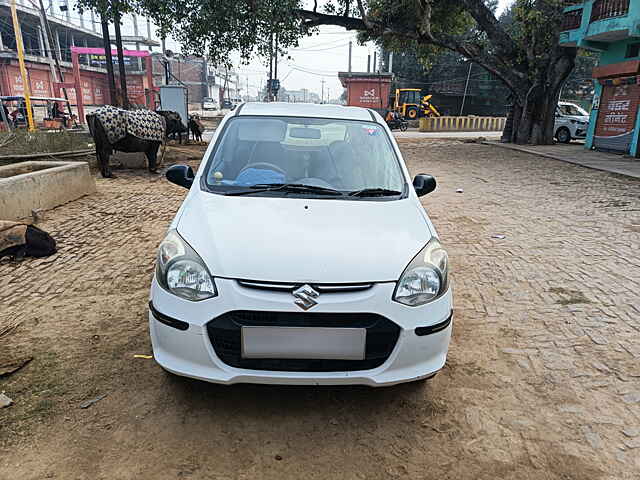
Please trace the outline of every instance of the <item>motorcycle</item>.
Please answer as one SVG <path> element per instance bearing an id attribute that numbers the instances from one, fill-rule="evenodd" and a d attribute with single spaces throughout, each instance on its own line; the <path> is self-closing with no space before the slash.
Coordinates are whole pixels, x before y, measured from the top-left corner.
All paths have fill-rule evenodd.
<path id="1" fill-rule="evenodd" d="M 408 121 L 403 118 L 399 117 L 389 120 L 387 120 L 387 124 L 391 130 L 398 129 L 403 132 L 407 130 L 408 126 Z"/>

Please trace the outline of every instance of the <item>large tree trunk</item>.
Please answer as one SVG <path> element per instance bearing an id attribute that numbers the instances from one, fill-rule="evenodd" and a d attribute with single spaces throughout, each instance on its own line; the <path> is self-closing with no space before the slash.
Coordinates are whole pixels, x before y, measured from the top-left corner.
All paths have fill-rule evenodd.
<path id="1" fill-rule="evenodd" d="M 553 58 L 542 81 L 527 88 L 522 88 L 514 92 L 514 104 L 503 132 L 502 141 L 523 144 L 539 145 L 552 144 L 554 139 L 555 112 L 561 89 L 574 67 L 576 54 L 575 49 L 563 49 L 557 57 Z"/>
<path id="2" fill-rule="evenodd" d="M 541 89 L 533 98 L 530 97 L 525 100 L 524 105 L 516 105 L 514 109 L 514 126 L 512 138 L 512 143 L 537 145 L 542 144 L 553 144 L 553 128 L 555 120 L 555 110 L 558 99 L 558 90 L 553 88 Z"/>

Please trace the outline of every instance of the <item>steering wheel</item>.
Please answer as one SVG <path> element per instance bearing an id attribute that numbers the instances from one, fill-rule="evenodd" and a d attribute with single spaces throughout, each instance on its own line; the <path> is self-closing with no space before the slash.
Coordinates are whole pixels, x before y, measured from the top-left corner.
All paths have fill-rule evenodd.
<path id="1" fill-rule="evenodd" d="M 265 162 L 254 162 L 256 163 L 251 163 L 242 168 L 238 174 L 239 175 L 246 170 L 253 168 L 262 168 L 266 167 L 267 169 L 272 170 L 278 172 L 282 174 L 286 177 L 287 173 L 281 168 L 271 163 Z"/>

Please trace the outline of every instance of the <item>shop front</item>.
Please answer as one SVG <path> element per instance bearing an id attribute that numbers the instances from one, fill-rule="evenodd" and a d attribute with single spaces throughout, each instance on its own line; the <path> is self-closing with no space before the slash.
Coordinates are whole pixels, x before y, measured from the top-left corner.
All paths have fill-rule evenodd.
<path id="1" fill-rule="evenodd" d="M 633 155 L 638 156 L 638 134 L 640 127 L 638 120 L 638 108 L 640 101 L 640 61 L 633 60 L 597 67 L 594 71 L 594 78 L 598 81 L 594 101 L 591 121 L 595 124 L 591 127 L 592 133 L 590 145 L 593 149 Z"/>

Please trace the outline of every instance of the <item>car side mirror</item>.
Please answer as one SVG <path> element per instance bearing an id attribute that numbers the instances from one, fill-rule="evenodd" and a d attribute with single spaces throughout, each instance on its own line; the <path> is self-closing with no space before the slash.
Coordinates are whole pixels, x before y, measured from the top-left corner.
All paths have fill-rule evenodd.
<path id="1" fill-rule="evenodd" d="M 413 185 L 416 192 L 419 197 L 427 194 L 433 192 L 436 188 L 436 181 L 434 177 L 430 175 L 424 174 L 419 174 L 415 176 L 413 181 Z"/>
<path id="2" fill-rule="evenodd" d="M 166 172 L 166 177 L 170 182 L 188 189 L 192 186 L 195 176 L 193 170 L 190 166 L 184 165 L 174 165 L 169 168 Z"/>

